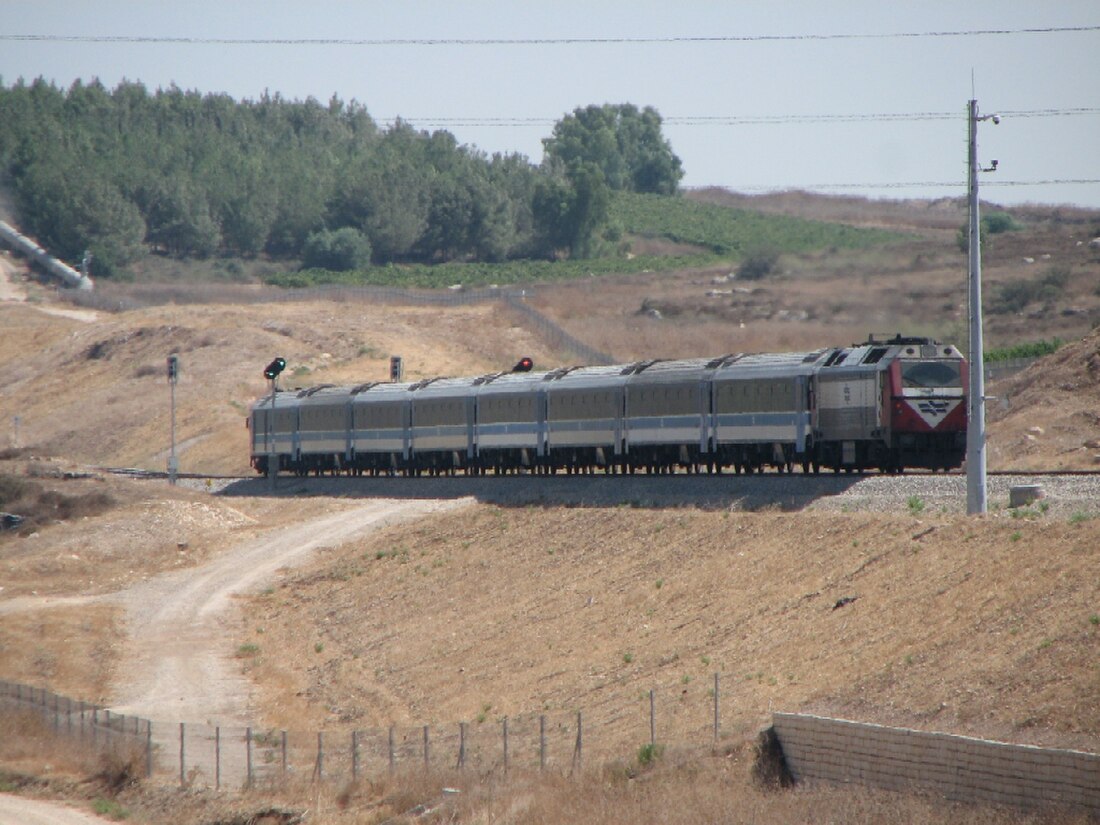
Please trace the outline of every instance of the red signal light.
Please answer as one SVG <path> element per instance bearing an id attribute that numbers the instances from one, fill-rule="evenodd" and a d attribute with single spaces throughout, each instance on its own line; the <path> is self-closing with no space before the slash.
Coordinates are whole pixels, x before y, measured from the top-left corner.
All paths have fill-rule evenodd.
<path id="1" fill-rule="evenodd" d="M 530 372 L 533 368 L 534 364 L 532 359 L 529 357 L 522 357 L 511 370 L 514 372 Z"/>

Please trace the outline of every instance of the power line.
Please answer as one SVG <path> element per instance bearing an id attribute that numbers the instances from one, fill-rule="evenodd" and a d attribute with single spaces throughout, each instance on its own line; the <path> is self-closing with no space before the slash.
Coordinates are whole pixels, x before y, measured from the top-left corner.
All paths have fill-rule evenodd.
<path id="1" fill-rule="evenodd" d="M 0 34 L 0 41 L 112 44 L 240 45 L 253 46 L 348 46 L 371 47 L 432 46 L 635 45 L 766 42 L 785 42 L 900 39 L 1078 33 L 1100 32 L 1100 26 L 1067 26 L 1008 29 L 988 29 L 869 33 L 727 35 L 699 36 L 510 38 L 237 38 L 134 35 Z"/>
<path id="2" fill-rule="evenodd" d="M 793 114 L 769 115 L 687 115 L 662 117 L 662 125 L 685 126 L 765 125 L 878 122 L 951 121 L 963 118 L 962 112 L 915 112 L 911 113 Z M 561 118 L 539 117 L 426 117 L 422 118 L 402 116 L 400 120 L 413 124 L 444 126 L 490 126 L 513 127 L 554 124 Z M 1059 109 L 1005 110 L 998 111 L 1001 116 L 1023 118 L 1062 117 L 1100 114 L 1100 108 L 1080 107 Z M 384 123 L 398 118 L 380 118 Z"/>
<path id="3" fill-rule="evenodd" d="M 730 189 L 735 191 L 766 192 L 794 190 L 815 190 L 824 189 L 847 190 L 877 189 L 934 188 L 964 188 L 967 183 L 963 180 L 956 181 L 925 181 L 858 183 L 846 182 L 799 184 L 757 185 L 719 184 L 683 186 L 688 190 L 696 190 L 714 188 Z M 982 182 L 982 186 L 1011 187 L 1068 185 L 1093 185 L 1100 184 L 1100 179 L 1052 179 L 1027 181 L 1021 180 L 999 180 L 989 179 Z"/>

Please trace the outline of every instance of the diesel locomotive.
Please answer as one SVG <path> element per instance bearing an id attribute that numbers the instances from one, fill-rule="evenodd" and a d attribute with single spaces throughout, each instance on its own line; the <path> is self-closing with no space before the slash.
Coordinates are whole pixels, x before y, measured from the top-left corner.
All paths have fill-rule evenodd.
<path id="1" fill-rule="evenodd" d="M 924 338 L 899 336 L 878 340 L 873 336 L 861 344 L 799 353 L 731 354 L 710 358 L 647 360 L 612 366 L 579 366 L 527 372 L 502 372 L 463 378 L 431 378 L 410 382 L 368 382 L 353 386 L 323 385 L 289 391 L 276 389 L 254 403 L 250 413 L 251 465 L 259 472 L 431 475 L 525 472 L 538 474 L 573 473 L 762 472 L 769 468 L 790 473 L 797 465 L 804 472 L 901 472 L 907 469 L 947 470 L 960 466 L 966 453 L 967 362 L 955 347 Z"/>

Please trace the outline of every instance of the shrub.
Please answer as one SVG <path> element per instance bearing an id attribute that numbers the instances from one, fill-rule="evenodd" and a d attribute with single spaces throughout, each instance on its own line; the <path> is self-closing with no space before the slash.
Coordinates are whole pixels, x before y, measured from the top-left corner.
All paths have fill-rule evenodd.
<path id="1" fill-rule="evenodd" d="M 773 272 L 778 259 L 778 254 L 772 251 L 757 251 L 748 255 L 738 268 L 736 274 L 739 279 L 752 281 L 763 279 Z"/>
<path id="2" fill-rule="evenodd" d="M 335 231 L 325 230 L 311 234 L 307 239 L 303 248 L 303 266 L 308 269 L 313 268 L 335 271 L 348 271 L 368 268 L 370 264 L 372 249 L 369 239 L 358 230 L 351 227 L 343 227 Z"/>
<path id="3" fill-rule="evenodd" d="M 1005 212 L 991 212 L 981 217 L 981 229 L 983 233 L 994 234 L 998 234 L 1010 231 L 1018 231 L 1022 226 L 1009 214 Z"/>
<path id="4" fill-rule="evenodd" d="M 1060 267 L 1054 267 L 1037 280 L 1015 279 L 1001 284 L 990 308 L 992 313 L 1009 314 L 1021 312 L 1030 304 L 1042 302 L 1049 304 L 1054 303 L 1060 297 L 1069 281 L 1070 273 L 1068 269 Z"/>
<path id="5" fill-rule="evenodd" d="M 649 743 L 639 748 L 637 759 L 639 766 L 646 767 L 659 760 L 663 754 L 664 750 L 664 746 L 659 744 Z"/>

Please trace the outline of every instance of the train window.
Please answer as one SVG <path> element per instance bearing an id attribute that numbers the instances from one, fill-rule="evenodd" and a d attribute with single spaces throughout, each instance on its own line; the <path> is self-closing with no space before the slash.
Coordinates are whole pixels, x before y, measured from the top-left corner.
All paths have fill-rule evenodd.
<path id="1" fill-rule="evenodd" d="M 903 387 L 930 388 L 953 387 L 962 387 L 959 362 L 953 361 L 932 361 L 908 362 L 902 361 L 901 366 Z"/>
<path id="2" fill-rule="evenodd" d="M 874 364 L 879 362 L 884 357 L 888 350 L 886 347 L 873 347 L 861 361 L 862 364 Z"/>

